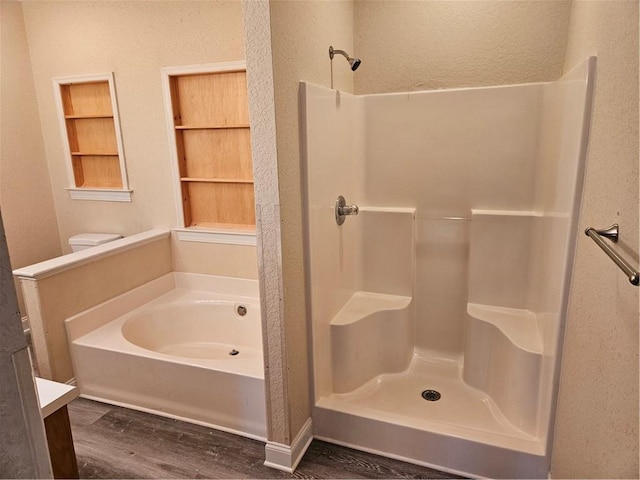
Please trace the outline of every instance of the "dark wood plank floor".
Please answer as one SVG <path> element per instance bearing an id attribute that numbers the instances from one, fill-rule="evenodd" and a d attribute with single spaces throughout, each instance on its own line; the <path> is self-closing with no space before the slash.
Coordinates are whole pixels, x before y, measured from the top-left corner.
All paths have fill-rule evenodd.
<path id="1" fill-rule="evenodd" d="M 344 479 L 412 478 L 437 479 L 462 478 L 438 471 L 314 440 L 293 475 L 263 466 L 264 456 L 264 443 L 192 424 L 79 398 L 68 405 L 80 475 L 86 479 L 127 478 L 233 479 L 248 478 L 260 479 L 299 478 Z"/>

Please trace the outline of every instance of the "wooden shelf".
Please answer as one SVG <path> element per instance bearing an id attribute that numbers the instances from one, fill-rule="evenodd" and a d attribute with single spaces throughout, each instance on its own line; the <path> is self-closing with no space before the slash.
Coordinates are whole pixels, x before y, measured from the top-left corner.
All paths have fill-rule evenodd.
<path id="1" fill-rule="evenodd" d="M 231 124 L 229 125 L 176 125 L 175 128 L 177 130 L 196 130 L 217 129 L 248 129 L 251 127 L 247 124 Z"/>
<path id="2" fill-rule="evenodd" d="M 195 224 L 190 225 L 190 227 L 195 228 L 204 228 L 209 229 L 224 230 L 228 229 L 251 234 L 251 233 L 255 233 L 255 224 L 240 224 L 222 223 L 204 222 L 200 222 Z"/>
<path id="3" fill-rule="evenodd" d="M 128 190 L 117 111 L 117 103 L 114 97 L 113 78 L 112 74 L 75 77 L 59 77 L 54 79 L 58 86 L 59 113 L 68 142 L 65 148 L 69 159 L 71 189 L 117 189 Z"/>
<path id="4" fill-rule="evenodd" d="M 84 151 L 82 152 L 71 152 L 72 157 L 73 156 L 118 156 L 118 152 L 117 151 L 107 152 L 94 152 Z"/>
<path id="5" fill-rule="evenodd" d="M 255 225 L 255 205 L 253 184 L 248 184 L 189 182 L 182 182 L 183 196 L 189 200 L 188 208 L 189 216 L 185 226 L 201 225 L 206 223 L 217 224 L 234 224 Z"/>
<path id="6" fill-rule="evenodd" d="M 73 155 L 72 160 L 74 172 L 75 187 L 79 188 L 123 188 L 123 184 L 120 175 L 120 164 L 117 154 L 112 156 L 102 155 Z"/>
<path id="7" fill-rule="evenodd" d="M 83 115 L 65 115 L 65 119 L 84 119 L 103 118 L 113 118 L 113 114 L 85 114 Z"/>
<path id="8" fill-rule="evenodd" d="M 173 72 L 166 77 L 165 90 L 170 101 L 171 111 L 167 110 L 167 117 L 172 119 L 172 125 L 178 174 L 185 227 L 240 230 L 255 229 L 255 206 L 246 77 L 245 71 L 212 71 L 192 73 Z"/>
<path id="9" fill-rule="evenodd" d="M 60 85 L 65 116 L 76 116 L 80 117 L 89 116 L 113 116 L 113 105 L 111 100 L 109 80 L 105 78 L 97 81 L 93 80 L 86 81 L 79 77 Z"/>
<path id="10" fill-rule="evenodd" d="M 220 183 L 234 183 L 249 184 L 253 184 L 253 179 L 228 179 L 206 178 L 182 177 L 180 178 L 181 182 L 197 182 Z"/>

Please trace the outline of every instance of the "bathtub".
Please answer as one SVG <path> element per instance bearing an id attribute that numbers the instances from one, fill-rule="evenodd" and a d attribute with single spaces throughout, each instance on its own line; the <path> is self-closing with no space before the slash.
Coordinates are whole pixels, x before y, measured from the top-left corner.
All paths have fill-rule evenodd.
<path id="1" fill-rule="evenodd" d="M 173 272 L 70 318 L 65 322 L 76 382 L 83 397 L 207 426 L 256 439 L 266 440 L 266 423 L 261 325 L 257 281 Z"/>

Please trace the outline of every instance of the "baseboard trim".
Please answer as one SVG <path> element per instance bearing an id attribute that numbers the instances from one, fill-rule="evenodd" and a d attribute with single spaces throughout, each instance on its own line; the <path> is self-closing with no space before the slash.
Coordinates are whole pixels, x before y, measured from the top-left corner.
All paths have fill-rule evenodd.
<path id="1" fill-rule="evenodd" d="M 265 466 L 290 473 L 293 473 L 313 439 L 313 429 L 312 418 L 308 419 L 300 430 L 290 446 L 275 442 L 268 441 L 265 447 Z"/>

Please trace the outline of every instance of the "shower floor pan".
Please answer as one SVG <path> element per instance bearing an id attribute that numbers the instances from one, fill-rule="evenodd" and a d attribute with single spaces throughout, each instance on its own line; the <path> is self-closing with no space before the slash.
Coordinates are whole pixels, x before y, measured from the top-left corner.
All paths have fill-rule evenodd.
<path id="1" fill-rule="evenodd" d="M 543 441 L 516 429 L 502 414 L 492 399 L 485 394 L 465 384 L 460 375 L 461 362 L 456 359 L 439 357 L 428 352 L 417 352 L 407 370 L 401 373 L 380 375 L 358 389 L 347 394 L 333 394 L 318 401 L 314 410 L 314 437 L 416 463 L 467 475 L 497 478 L 546 478 L 548 469 Z M 427 401 L 421 396 L 424 390 L 434 390 L 442 394 L 438 401 Z"/>

